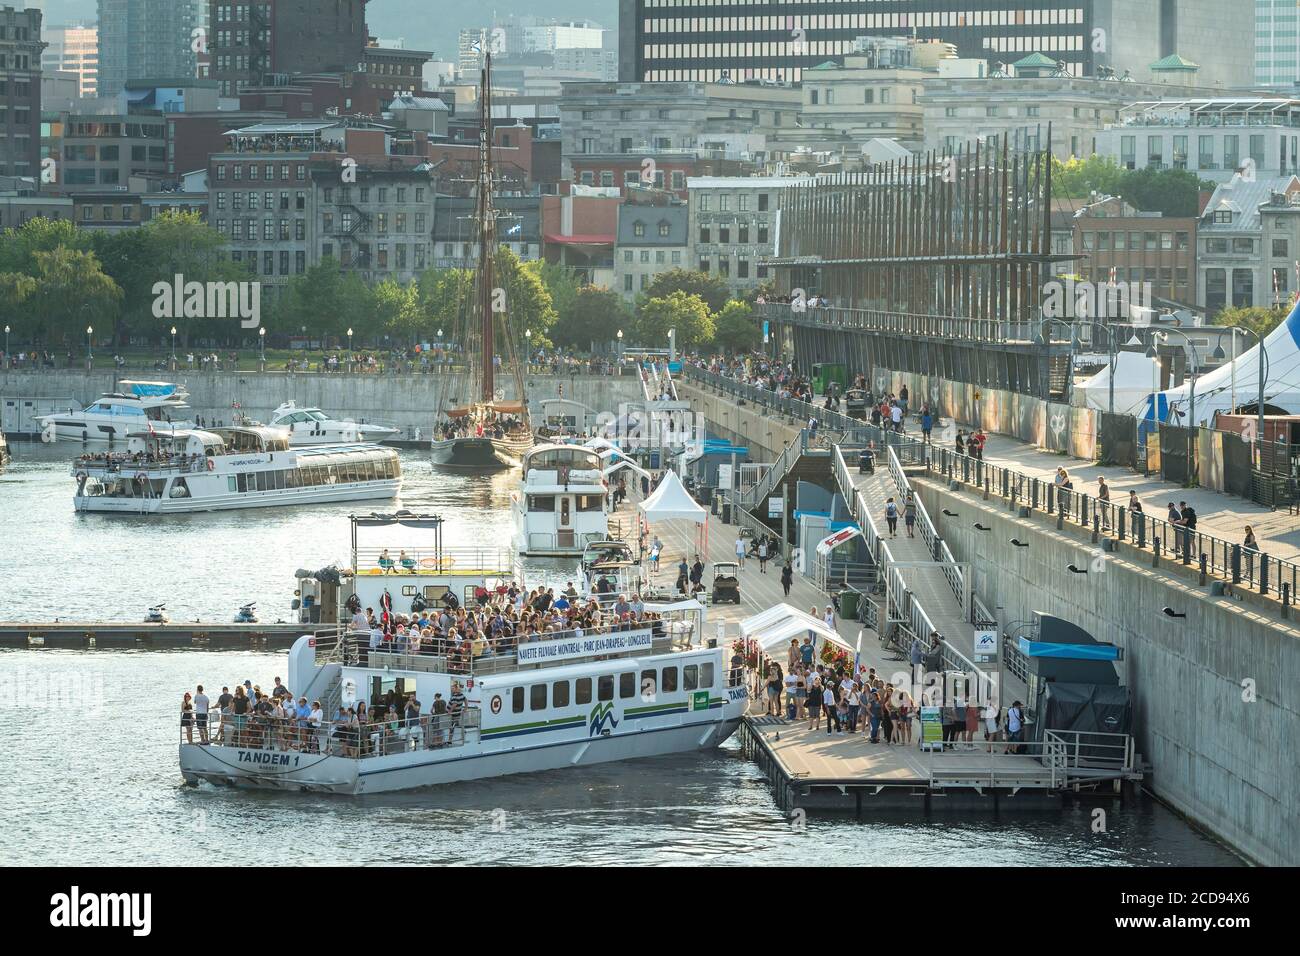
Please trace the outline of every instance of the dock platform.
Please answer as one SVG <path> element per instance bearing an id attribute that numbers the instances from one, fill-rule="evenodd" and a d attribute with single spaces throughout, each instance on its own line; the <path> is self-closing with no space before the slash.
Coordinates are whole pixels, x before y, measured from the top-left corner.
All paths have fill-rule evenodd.
<path id="1" fill-rule="evenodd" d="M 161 624 L 110 622 L 30 622 L 10 623 L 0 622 L 0 648 L 105 649 L 280 650 L 290 648 L 296 639 L 312 630 L 312 626 L 296 623 L 255 624 L 180 622 Z"/>

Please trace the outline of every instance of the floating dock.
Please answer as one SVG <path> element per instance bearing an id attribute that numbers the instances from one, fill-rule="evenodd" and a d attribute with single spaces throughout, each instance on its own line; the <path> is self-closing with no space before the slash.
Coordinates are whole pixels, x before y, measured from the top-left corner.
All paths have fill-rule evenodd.
<path id="1" fill-rule="evenodd" d="M 290 648 L 296 639 L 312 630 L 312 626 L 294 623 L 255 624 L 180 622 L 162 624 L 110 622 L 64 622 L 0 623 L 0 648 L 107 649 L 277 650 Z"/>

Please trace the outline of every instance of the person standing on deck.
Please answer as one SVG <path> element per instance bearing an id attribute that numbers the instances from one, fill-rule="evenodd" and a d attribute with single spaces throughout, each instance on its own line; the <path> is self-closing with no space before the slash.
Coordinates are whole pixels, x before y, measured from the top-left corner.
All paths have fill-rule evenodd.
<path id="1" fill-rule="evenodd" d="M 746 549 L 743 537 L 738 533 L 734 547 L 737 563 L 740 569 L 743 571 L 746 553 Z"/>
<path id="2" fill-rule="evenodd" d="M 1101 525 L 1103 530 L 1109 530 L 1110 526 L 1110 489 L 1104 477 L 1099 476 L 1098 481 L 1098 490 L 1097 497 L 1100 513 L 1101 511 Z"/>
<path id="3" fill-rule="evenodd" d="M 205 693 L 202 685 L 197 685 L 193 701 L 195 717 L 195 722 L 200 734 L 200 744 L 209 744 L 208 728 L 209 699 Z"/>
<path id="4" fill-rule="evenodd" d="M 766 535 L 759 541 L 757 553 L 760 565 L 760 572 L 766 574 L 766 565 L 768 558 L 768 545 Z"/>
<path id="5" fill-rule="evenodd" d="M 781 574 L 781 582 L 784 592 L 784 596 L 788 598 L 791 590 L 793 576 L 792 565 L 788 559 L 783 566 Z"/>

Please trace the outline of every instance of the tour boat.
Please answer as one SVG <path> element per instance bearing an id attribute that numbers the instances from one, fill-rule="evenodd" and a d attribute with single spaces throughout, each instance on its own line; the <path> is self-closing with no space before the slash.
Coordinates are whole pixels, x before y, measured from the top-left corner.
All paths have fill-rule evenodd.
<path id="1" fill-rule="evenodd" d="M 310 702 L 319 700 L 325 720 L 319 727 L 279 728 L 253 717 L 239 724 L 210 714 L 207 744 L 182 733 L 178 760 L 184 781 L 269 790 L 367 794 L 715 748 L 737 729 L 749 701 L 741 672 L 729 672 L 725 649 L 713 642 L 699 647 L 663 619 L 619 630 L 546 634 L 545 639 L 519 644 L 512 653 L 460 661 L 435 654 L 371 651 L 363 635 L 304 635 L 293 644 L 286 669 L 287 687 Z M 341 708 L 363 702 L 372 707 L 413 694 L 420 703 L 422 717 L 356 727 L 332 721 Z M 464 705 L 445 714 L 430 714 L 435 695 Z"/>
<path id="2" fill-rule="evenodd" d="M 298 406 L 293 400 L 280 405 L 271 416 L 269 426 L 288 429 L 290 447 L 299 447 L 364 442 L 381 442 L 399 436 L 402 431 L 396 427 L 371 423 L 332 419 L 319 408 Z"/>
<path id="3" fill-rule="evenodd" d="M 117 391 L 106 393 L 79 411 L 74 409 L 35 418 L 41 427 L 43 440 L 48 441 L 106 442 L 125 441 L 131 435 L 148 427 L 157 432 L 190 430 L 196 426 L 187 417 L 189 407 L 186 403 L 188 393 L 183 386 L 161 382 L 123 381 L 118 383 Z"/>
<path id="4" fill-rule="evenodd" d="M 183 513 L 311 503 L 394 498 L 400 490 L 400 464 L 396 450 L 373 445 L 349 444 L 292 449 L 283 430 L 260 427 L 233 427 L 208 430 L 148 431 L 128 434 L 125 452 L 88 454 L 74 459 L 71 471 L 78 481 L 74 503 L 77 511 L 137 514 Z"/>
<path id="5" fill-rule="evenodd" d="M 608 505 L 608 485 L 597 450 L 577 445 L 547 444 L 536 446 L 523 457 L 523 486 L 511 495 L 518 551 L 527 556 L 560 556 L 581 555 L 589 544 L 609 538 Z"/>

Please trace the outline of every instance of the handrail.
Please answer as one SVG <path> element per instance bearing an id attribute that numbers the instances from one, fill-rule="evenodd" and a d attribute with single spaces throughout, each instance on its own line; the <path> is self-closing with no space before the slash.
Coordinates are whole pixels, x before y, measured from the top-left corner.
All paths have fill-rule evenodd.
<path id="1" fill-rule="evenodd" d="M 1102 500 L 1078 490 L 1059 488 L 1051 481 L 942 448 L 935 448 L 928 468 L 943 478 L 983 490 L 1014 505 L 1055 516 L 1092 532 L 1096 541 L 1106 539 L 1128 543 L 1136 549 L 1154 554 L 1157 559 L 1163 555 L 1186 566 L 1204 567 L 1205 572 L 1236 585 L 1252 587 L 1261 595 L 1277 594 L 1285 601 L 1294 601 L 1300 584 L 1300 563 L 1275 557 L 1206 532 L 1185 530 L 1163 518 L 1130 511 L 1126 506 Z"/>

